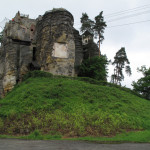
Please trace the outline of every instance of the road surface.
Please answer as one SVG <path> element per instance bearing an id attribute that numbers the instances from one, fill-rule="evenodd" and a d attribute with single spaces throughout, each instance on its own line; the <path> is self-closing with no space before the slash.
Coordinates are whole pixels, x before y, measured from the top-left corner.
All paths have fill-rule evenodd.
<path id="1" fill-rule="evenodd" d="M 132 143 L 114 144 L 105 144 L 93 143 L 81 141 L 58 141 L 60 140 L 52 141 L 43 141 L 39 140 L 37 141 L 29 140 L 25 140 L 7 139 L 0 139 L 0 150 L 150 150 L 150 144 L 142 143 L 143 144 Z"/>

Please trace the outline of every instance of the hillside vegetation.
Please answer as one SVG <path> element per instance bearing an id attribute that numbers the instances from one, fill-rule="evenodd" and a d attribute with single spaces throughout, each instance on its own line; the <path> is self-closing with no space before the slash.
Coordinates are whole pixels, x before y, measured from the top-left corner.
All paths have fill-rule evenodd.
<path id="1" fill-rule="evenodd" d="M 0 100 L 0 134 L 18 135 L 22 135 L 29 134 L 36 130 L 37 130 L 42 134 L 58 134 L 62 135 L 66 137 L 85 136 L 91 136 L 114 135 L 118 133 L 126 131 L 145 130 L 150 130 L 150 102 L 135 95 L 128 91 L 123 90 L 120 88 L 113 86 L 93 84 L 89 83 L 90 79 L 86 78 L 72 78 L 53 76 L 51 74 L 37 71 L 27 74 L 23 82 L 19 84 L 4 98 Z M 87 81 L 80 81 L 85 80 Z"/>

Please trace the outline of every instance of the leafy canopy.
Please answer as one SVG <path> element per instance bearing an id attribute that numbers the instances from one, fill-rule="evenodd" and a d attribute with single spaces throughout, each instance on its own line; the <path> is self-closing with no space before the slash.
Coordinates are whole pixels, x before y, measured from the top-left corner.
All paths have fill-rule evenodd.
<path id="1" fill-rule="evenodd" d="M 80 66 L 79 67 L 79 76 L 82 77 L 88 77 L 103 81 L 105 81 L 107 76 L 107 69 L 108 61 L 106 56 L 102 56 L 100 57 L 92 57 L 94 58 L 84 60 Z"/>
<path id="2" fill-rule="evenodd" d="M 92 21 L 86 13 L 82 13 L 82 17 L 80 18 L 81 20 L 81 24 L 82 24 L 81 28 L 81 32 L 89 31 L 90 33 L 94 34 L 95 38 L 98 38 L 99 48 L 99 56 L 101 55 L 100 46 L 100 42 L 101 44 L 104 39 L 104 36 L 103 35 L 104 31 L 107 26 L 105 20 L 104 22 L 103 12 L 102 10 L 99 14 L 99 15 L 96 16 L 94 21 Z"/>
<path id="3" fill-rule="evenodd" d="M 81 30 L 82 33 L 86 31 L 90 31 L 88 32 L 93 33 L 93 29 L 94 21 L 93 22 L 90 18 L 89 20 L 89 15 L 88 17 L 87 13 L 82 13 L 82 17 L 80 19 L 82 25 L 80 30 Z"/>
<path id="4" fill-rule="evenodd" d="M 145 98 L 149 100 L 150 100 L 150 68 L 147 69 L 145 66 L 140 66 L 142 67 L 137 69 L 140 73 L 141 71 L 144 77 L 140 78 L 136 83 L 135 80 L 132 84 L 133 88 L 133 90 L 140 94 Z"/>
<path id="5" fill-rule="evenodd" d="M 104 11 L 100 12 L 98 16 L 95 17 L 95 23 L 93 28 L 95 33 L 95 36 L 99 38 L 99 39 L 102 44 L 103 39 L 104 41 L 104 36 L 103 35 L 104 31 L 107 26 L 105 20 L 104 22 L 103 12 Z"/>

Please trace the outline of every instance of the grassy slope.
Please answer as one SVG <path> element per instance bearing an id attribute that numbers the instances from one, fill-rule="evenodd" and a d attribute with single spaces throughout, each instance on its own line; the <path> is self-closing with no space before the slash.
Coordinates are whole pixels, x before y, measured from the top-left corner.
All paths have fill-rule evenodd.
<path id="1" fill-rule="evenodd" d="M 134 95 L 114 87 L 101 86 L 88 83 L 82 81 L 74 80 L 66 78 L 61 78 L 38 77 L 34 78 L 30 78 L 20 84 L 2 100 L 0 100 L 0 134 L 28 134 L 34 131 L 34 130 L 38 130 L 42 133 L 49 134 L 60 134 L 68 137 L 81 136 L 93 136 L 110 135 L 114 135 L 119 132 L 123 132 L 127 130 L 142 130 L 140 129 L 149 130 L 150 128 L 150 102 L 146 100 L 140 98 Z"/>

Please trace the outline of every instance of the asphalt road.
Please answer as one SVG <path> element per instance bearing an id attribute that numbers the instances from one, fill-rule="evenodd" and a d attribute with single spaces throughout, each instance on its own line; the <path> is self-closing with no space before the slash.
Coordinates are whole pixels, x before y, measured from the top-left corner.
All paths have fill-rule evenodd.
<path id="1" fill-rule="evenodd" d="M 21 140 L 7 139 L 0 139 L 0 150 L 150 150 L 150 144 L 144 144 L 146 143 L 140 144 L 133 143 L 115 144 L 102 144 L 94 143 L 79 141 L 40 141 L 42 140 L 36 141 Z"/>

